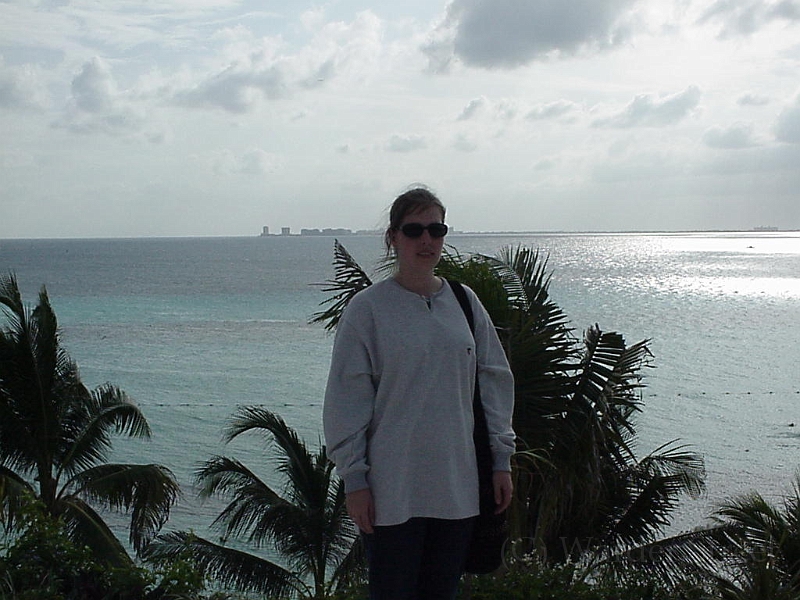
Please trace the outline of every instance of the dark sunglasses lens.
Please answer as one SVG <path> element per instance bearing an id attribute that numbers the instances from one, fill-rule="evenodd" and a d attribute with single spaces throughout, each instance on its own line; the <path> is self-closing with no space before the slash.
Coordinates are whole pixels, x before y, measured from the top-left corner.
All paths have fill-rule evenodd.
<path id="1" fill-rule="evenodd" d="M 443 237 L 447 234 L 448 230 L 448 226 L 443 223 L 433 223 L 428 226 L 428 230 L 431 236 L 435 238 L 439 238 Z"/>
<path id="2" fill-rule="evenodd" d="M 448 226 L 443 223 L 432 223 L 427 226 L 424 226 L 419 223 L 406 223 L 401 228 L 402 233 L 407 237 L 412 238 L 419 238 L 427 228 L 432 238 L 440 238 L 445 236 L 448 231 Z"/>
<path id="3" fill-rule="evenodd" d="M 425 228 L 419 223 L 407 223 L 401 227 L 401 231 L 406 237 L 413 238 L 417 238 L 422 235 Z"/>

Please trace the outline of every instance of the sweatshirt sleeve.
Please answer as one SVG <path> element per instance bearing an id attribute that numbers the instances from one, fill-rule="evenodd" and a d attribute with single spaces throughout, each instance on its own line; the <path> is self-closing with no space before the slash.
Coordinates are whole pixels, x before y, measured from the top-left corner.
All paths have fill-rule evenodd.
<path id="1" fill-rule="evenodd" d="M 323 406 L 323 426 L 328 456 L 336 466 L 338 475 L 343 479 L 347 493 L 369 487 L 366 476 L 369 469 L 367 458 L 367 431 L 372 417 L 375 395 L 372 373 L 373 372 L 368 350 L 357 330 L 351 323 L 343 318 L 337 328 Z"/>
<path id="2" fill-rule="evenodd" d="M 495 328 L 487 312 L 476 295 L 470 289 L 470 297 L 474 313 L 477 354 L 477 369 L 483 407 L 486 417 L 493 460 L 494 471 L 511 471 L 510 461 L 515 449 L 515 435 L 512 425 L 514 406 L 514 379 L 505 353 Z"/>

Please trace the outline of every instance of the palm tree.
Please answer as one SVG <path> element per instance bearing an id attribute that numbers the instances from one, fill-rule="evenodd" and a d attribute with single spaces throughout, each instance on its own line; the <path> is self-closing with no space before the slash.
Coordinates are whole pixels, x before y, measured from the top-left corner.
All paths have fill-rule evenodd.
<path id="1" fill-rule="evenodd" d="M 524 540 L 548 561 L 559 562 L 597 554 L 598 550 L 620 552 L 654 541 L 666 523 L 681 494 L 697 495 L 703 490 L 704 472 L 702 458 L 673 441 L 638 461 L 635 455 L 635 415 L 641 408 L 642 369 L 649 366 L 650 354 L 647 340 L 628 346 L 621 335 L 591 326 L 581 344 L 574 336 L 565 313 L 550 299 L 547 262 L 537 251 L 523 247 L 506 247 L 493 257 L 478 255 L 465 256 L 449 246 L 436 269 L 439 275 L 466 283 L 476 292 L 496 325 L 514 374 L 516 399 L 514 421 L 519 447 L 515 463 L 516 489 L 511 521 L 513 538 Z M 372 281 L 337 240 L 334 249 L 335 278 L 323 285 L 332 297 L 323 303 L 331 306 L 311 318 L 333 330 L 348 300 Z"/>
<path id="2" fill-rule="evenodd" d="M 44 288 L 40 291 L 38 304 L 31 311 L 24 307 L 15 277 L 0 276 L 0 304 L 7 318 L 7 327 L 0 331 L 0 522 L 11 532 L 19 525 L 20 510 L 27 494 L 31 493 L 43 503 L 48 514 L 62 520 L 73 541 L 90 547 L 100 560 L 115 564 L 130 564 L 130 556 L 94 507 L 130 511 L 129 541 L 135 551 L 140 552 L 166 521 L 180 490 L 172 474 L 163 466 L 152 464 L 110 464 L 107 459 L 111 446 L 111 433 L 142 438 L 151 435 L 148 423 L 141 412 L 119 388 L 107 384 L 90 391 L 82 384 L 77 367 L 62 347 L 56 317 Z"/>
<path id="3" fill-rule="evenodd" d="M 724 503 L 715 513 L 716 532 L 725 531 L 725 549 L 729 558 L 726 565 L 727 578 L 716 578 L 721 597 L 727 600 L 800 600 L 800 472 L 794 478 L 792 492 L 784 497 L 783 508 L 771 503 L 756 492 L 745 494 Z"/>
<path id="4" fill-rule="evenodd" d="M 175 532 L 160 536 L 148 549 L 147 555 L 154 558 L 188 557 L 203 571 L 225 587 L 277 597 L 310 598 L 319 600 L 329 597 L 332 591 L 359 579 L 363 568 L 361 545 L 354 543 L 357 537 L 355 527 L 346 515 L 344 487 L 335 478 L 324 445 L 312 453 L 297 434 L 277 415 L 262 407 L 242 407 L 235 414 L 224 435 L 227 443 L 248 432 L 260 434 L 272 450 L 278 473 L 284 477 L 283 489 L 278 491 L 238 460 L 218 455 L 205 462 L 196 474 L 202 497 L 223 496 L 231 500 L 212 524 L 220 531 L 223 540 L 236 540 L 237 547 L 214 543 L 188 532 Z M 283 560 L 283 565 L 262 554 L 253 554 L 241 548 L 251 546 L 258 551 L 272 547 Z"/>

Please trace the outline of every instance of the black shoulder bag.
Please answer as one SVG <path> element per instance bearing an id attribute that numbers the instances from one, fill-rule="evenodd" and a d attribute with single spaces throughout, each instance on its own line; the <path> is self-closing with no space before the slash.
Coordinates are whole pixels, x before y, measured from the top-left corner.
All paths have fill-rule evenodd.
<path id="1" fill-rule="evenodd" d="M 506 511 L 495 515 L 496 504 L 494 500 L 493 477 L 493 464 L 486 418 L 481 399 L 478 377 L 476 373 L 473 401 L 474 425 L 473 438 L 478 466 L 480 513 L 475 521 L 473 534 L 465 566 L 465 572 L 475 574 L 487 574 L 499 568 L 502 563 L 504 545 L 508 537 L 508 528 Z M 475 330 L 473 311 L 465 290 L 459 282 L 447 280 L 462 308 L 474 338 Z"/>

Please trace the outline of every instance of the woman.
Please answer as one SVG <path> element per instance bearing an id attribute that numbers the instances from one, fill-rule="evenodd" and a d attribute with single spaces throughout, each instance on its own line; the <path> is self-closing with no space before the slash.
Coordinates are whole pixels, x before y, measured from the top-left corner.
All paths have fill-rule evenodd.
<path id="1" fill-rule="evenodd" d="M 327 450 L 344 482 L 348 513 L 362 533 L 368 555 L 370 600 L 450 600 L 455 598 L 475 517 L 479 512 L 477 467 L 473 439 L 473 388 L 477 369 L 490 436 L 494 473 L 493 482 L 498 513 L 506 509 L 511 501 L 510 457 L 514 450 L 514 434 L 510 425 L 513 409 L 513 378 L 493 324 L 474 293 L 467 289 L 475 318 L 475 337 L 450 286 L 434 274 L 447 232 L 444 206 L 430 191 L 418 187 L 399 196 L 393 203 L 385 236 L 387 252 L 395 252 L 396 274 L 354 295 L 338 323 L 323 412 Z"/>

